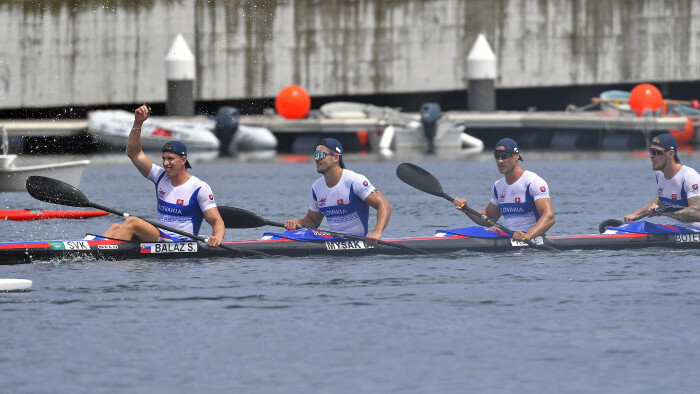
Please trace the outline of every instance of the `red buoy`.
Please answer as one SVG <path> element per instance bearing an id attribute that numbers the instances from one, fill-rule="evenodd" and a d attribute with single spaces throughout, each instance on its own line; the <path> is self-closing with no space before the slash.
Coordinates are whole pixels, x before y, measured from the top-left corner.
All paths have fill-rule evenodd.
<path id="1" fill-rule="evenodd" d="M 275 103 L 275 109 L 280 115 L 288 119 L 300 119 L 306 117 L 311 106 L 311 100 L 307 92 L 301 87 L 297 85 L 289 85 L 282 89 L 277 96 Z"/>
<path id="2" fill-rule="evenodd" d="M 641 116 L 645 110 L 650 110 L 655 111 L 661 108 L 663 100 L 661 93 L 654 85 L 644 83 L 646 84 L 640 84 L 634 87 L 630 93 L 629 100 L 630 108 L 636 112 L 638 116 Z"/>

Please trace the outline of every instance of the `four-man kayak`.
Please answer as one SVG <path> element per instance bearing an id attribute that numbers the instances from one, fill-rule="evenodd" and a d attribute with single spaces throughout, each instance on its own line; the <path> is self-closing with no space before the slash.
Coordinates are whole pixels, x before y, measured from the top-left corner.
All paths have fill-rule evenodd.
<path id="1" fill-rule="evenodd" d="M 70 260 L 88 258 L 113 260 L 152 259 L 178 260 L 183 259 L 221 257 L 245 257 L 259 251 L 271 256 L 301 257 L 315 255 L 340 256 L 401 255 L 415 254 L 412 250 L 387 245 L 367 246 L 364 241 L 344 240 L 305 242 L 285 239 L 256 240 L 227 242 L 223 244 L 237 251 L 220 248 L 212 248 L 201 242 L 189 242 L 143 243 L 93 237 L 96 239 L 21 242 L 10 242 L 0 243 L 0 266 L 56 259 L 66 259 Z M 617 250 L 656 247 L 680 249 L 695 249 L 700 247 L 700 233 L 690 234 L 651 234 L 623 233 L 552 237 L 544 241 L 560 250 Z M 447 254 L 462 251 L 471 251 L 483 253 L 519 251 L 533 249 L 526 244 L 507 238 L 481 238 L 458 235 L 389 239 L 386 243 L 406 246 L 430 254 Z"/>

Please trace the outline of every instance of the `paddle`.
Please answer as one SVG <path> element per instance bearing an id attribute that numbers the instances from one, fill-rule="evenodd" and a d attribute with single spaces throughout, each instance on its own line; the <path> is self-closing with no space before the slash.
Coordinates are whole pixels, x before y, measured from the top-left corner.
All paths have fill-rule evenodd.
<path id="1" fill-rule="evenodd" d="M 40 176 L 29 176 L 26 182 L 26 188 L 29 194 L 36 199 L 42 201 L 62 205 L 77 207 L 93 207 L 125 218 L 133 215 L 91 202 L 79 189 L 71 185 L 56 179 Z M 182 235 L 198 241 L 207 242 L 207 238 L 188 233 L 162 224 L 144 219 L 141 219 L 158 228 Z M 268 256 L 267 254 L 253 250 L 247 251 L 243 251 L 232 248 L 222 244 L 218 247 L 237 253 L 237 257 L 250 256 Z"/>
<path id="2" fill-rule="evenodd" d="M 219 206 L 219 210 L 222 217 L 227 228 L 252 228 L 261 227 L 266 225 L 284 228 L 284 223 L 270 221 L 262 217 L 257 214 L 240 208 L 224 206 Z M 410 251 L 417 254 L 427 254 L 425 251 L 394 242 L 390 243 L 382 240 L 378 240 L 378 244 L 399 248 Z M 334 236 L 356 240 L 365 241 L 364 237 L 340 233 L 324 230 L 314 230 Z"/>
<path id="3" fill-rule="evenodd" d="M 615 219 L 607 219 L 599 224 L 599 233 L 604 233 L 608 227 L 617 227 L 623 224 L 623 221 Z M 654 210 L 658 213 L 673 212 L 683 209 L 683 207 L 665 206 L 663 207 L 658 207 Z M 640 214 L 632 218 L 630 221 L 637 221 L 649 215 L 648 211 Z"/>
<path id="4" fill-rule="evenodd" d="M 444 193 L 443 189 L 440 183 L 432 174 L 420 167 L 411 163 L 402 163 L 397 167 L 396 174 L 402 181 L 415 188 L 429 194 L 441 197 L 453 203 L 454 198 Z M 491 225 L 500 229 L 512 236 L 514 232 L 490 219 L 489 217 L 467 206 L 462 206 L 461 209 L 479 217 Z M 536 244 L 530 240 L 524 239 L 522 241 L 534 248 L 558 252 L 559 250 L 550 245 L 544 244 L 540 245 Z"/>

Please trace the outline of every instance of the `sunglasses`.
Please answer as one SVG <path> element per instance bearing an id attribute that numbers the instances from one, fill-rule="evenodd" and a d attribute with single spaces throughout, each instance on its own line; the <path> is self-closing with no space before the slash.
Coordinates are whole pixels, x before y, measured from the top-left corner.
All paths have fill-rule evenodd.
<path id="1" fill-rule="evenodd" d="M 506 153 L 503 151 L 495 151 L 494 154 L 495 159 L 498 160 L 505 160 L 509 158 L 513 157 L 513 154 Z"/>
<path id="2" fill-rule="evenodd" d="M 650 151 L 650 155 L 654 156 L 658 156 L 663 155 L 666 151 L 653 148 L 650 148 L 649 153 Z"/>
<path id="3" fill-rule="evenodd" d="M 322 150 L 316 150 L 314 153 L 314 159 L 316 160 L 320 160 L 330 155 L 337 155 L 337 153 L 321 151 Z"/>

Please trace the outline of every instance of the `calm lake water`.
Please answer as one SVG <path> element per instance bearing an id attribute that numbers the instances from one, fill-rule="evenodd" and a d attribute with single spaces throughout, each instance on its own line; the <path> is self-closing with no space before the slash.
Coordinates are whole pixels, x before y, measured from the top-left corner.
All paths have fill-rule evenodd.
<path id="1" fill-rule="evenodd" d="M 344 258 L 332 257 L 153 261 L 59 261 L 0 267 L 0 277 L 34 280 L 31 292 L 0 293 L 1 330 L 0 391 L 17 392 L 575 392 L 692 392 L 700 388 L 700 262 L 697 251 L 649 250 L 632 251 L 594 251 L 553 254 L 528 250 L 509 254 Z M 626 157 L 547 160 L 524 152 L 525 166 L 548 180 L 558 221 L 549 234 L 597 233 L 598 222 L 629 213 L 654 198 L 655 182 L 648 159 Z M 212 184 L 218 204 L 244 207 L 276 222 L 305 214 L 311 185 L 317 175 L 312 164 L 212 164 L 194 164 L 193 173 Z M 350 162 L 348 168 L 364 174 L 387 196 L 394 210 L 385 238 L 432 234 L 438 229 L 471 225 L 448 202 L 408 187 L 395 176 L 396 162 Z M 87 169 L 81 189 L 94 202 L 145 217 L 155 218 L 153 186 L 130 165 L 93 165 Z M 494 162 L 483 157 L 475 161 L 418 163 L 438 178 L 449 195 L 466 197 L 479 209 L 487 204 L 492 184 L 499 176 Z M 112 216 L 80 221 L 3 222 L 2 240 L 82 238 L 86 232 L 101 233 L 118 218 Z M 3 194 L 0 204 L 12 208 L 58 209 L 21 193 Z M 225 239 L 259 238 L 265 229 L 229 230 Z M 700 169 L 700 161 L 693 159 L 683 162 Z"/>

